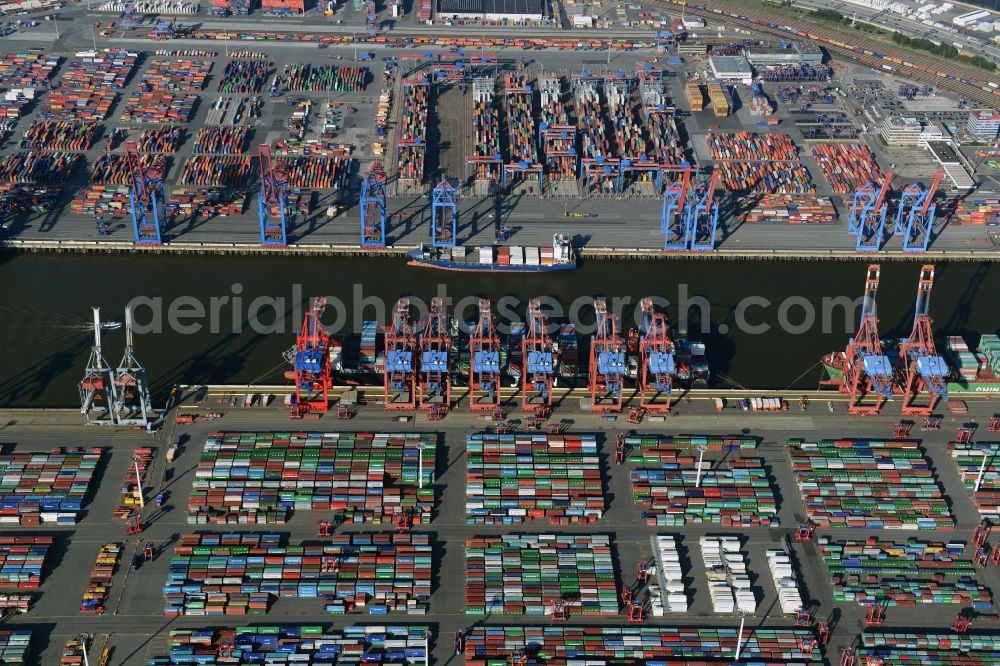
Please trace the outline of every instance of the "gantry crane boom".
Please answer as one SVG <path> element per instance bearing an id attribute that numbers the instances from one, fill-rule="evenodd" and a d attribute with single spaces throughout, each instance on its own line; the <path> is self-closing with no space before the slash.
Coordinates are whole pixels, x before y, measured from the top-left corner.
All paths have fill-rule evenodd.
<path id="1" fill-rule="evenodd" d="M 386 188 L 387 178 L 381 162 L 375 161 L 365 175 L 362 181 L 360 201 L 361 233 L 361 247 L 386 247 L 387 195 Z"/>
<path id="2" fill-rule="evenodd" d="M 294 393 L 290 409 L 290 418 L 303 418 L 310 414 L 321 415 L 329 410 L 332 384 L 332 371 L 330 359 L 330 339 L 322 325 L 321 318 L 326 305 L 326 297 L 318 297 L 313 300 L 312 307 L 305 313 L 293 356 Z"/>
<path id="3" fill-rule="evenodd" d="M 261 186 L 258 198 L 258 211 L 260 230 L 261 245 L 265 247 L 284 247 L 287 243 L 287 220 L 288 174 L 286 166 L 273 158 L 271 147 L 262 143 L 259 147 L 259 162 L 261 178 Z"/>
<path id="4" fill-rule="evenodd" d="M 121 360 L 115 371 L 115 392 L 116 400 L 115 411 L 119 425 L 140 426 L 146 427 L 152 414 L 151 400 L 147 372 L 135 357 L 133 339 L 133 319 L 131 306 L 125 306 L 125 330 L 126 340 L 125 349 Z"/>
<path id="5" fill-rule="evenodd" d="M 661 230 L 664 236 L 664 250 L 671 251 L 683 251 L 689 249 L 690 245 L 686 216 L 685 204 L 689 188 L 692 169 L 690 165 L 684 163 L 680 182 L 671 182 L 665 189 L 661 214 Z"/>
<path id="6" fill-rule="evenodd" d="M 81 404 L 81 412 L 84 416 L 87 425 L 117 425 L 115 406 L 117 402 L 112 370 L 104 358 L 102 350 L 100 308 L 93 308 L 93 323 L 94 343 L 85 370 L 84 376 L 79 385 Z"/>
<path id="7" fill-rule="evenodd" d="M 417 402 L 416 370 L 415 365 L 417 344 L 410 313 L 410 303 L 408 298 L 401 298 L 397 303 L 389 330 L 385 330 L 384 343 L 384 404 L 387 411 L 406 411 L 415 409 Z"/>
<path id="8" fill-rule="evenodd" d="M 878 286 L 881 268 L 878 264 L 871 264 L 865 278 L 865 293 L 861 313 L 861 323 L 858 327 L 858 333 L 847 343 L 847 350 L 844 355 L 844 366 L 840 384 L 840 392 L 849 394 L 848 413 L 864 416 L 871 416 L 877 414 L 885 402 L 892 394 L 892 368 L 887 357 L 882 352 L 882 342 L 879 338 L 875 296 L 878 292 Z M 875 403 L 862 404 L 863 399 L 870 393 L 875 393 Z"/>
<path id="9" fill-rule="evenodd" d="M 444 310 L 444 300 L 440 297 L 434 297 L 431 302 L 428 316 L 419 340 L 420 357 L 419 364 L 419 387 L 418 400 L 421 410 L 429 410 L 442 407 L 446 410 L 450 408 L 451 386 L 451 372 L 450 357 L 451 339 Z"/>
<path id="10" fill-rule="evenodd" d="M 902 415 L 929 416 L 940 399 L 948 399 L 947 379 L 948 375 L 947 365 L 943 358 L 937 355 L 933 334 L 932 321 L 929 315 L 929 306 L 934 276 L 934 264 L 922 265 L 918 282 L 913 328 L 908 338 L 900 344 L 900 355 L 903 366 L 900 389 L 903 395 Z M 921 395 L 926 395 L 926 401 L 919 405 L 915 404 Z"/>
<path id="11" fill-rule="evenodd" d="M 433 247 L 455 247 L 456 241 L 458 218 L 458 206 L 457 202 L 458 194 L 454 186 L 443 175 L 441 180 L 432 192 L 432 213 L 431 238 Z"/>
<path id="12" fill-rule="evenodd" d="M 849 230 L 856 234 L 856 250 L 860 252 L 874 252 L 880 250 L 883 240 L 887 210 L 885 199 L 890 187 L 894 172 L 890 171 L 886 174 L 879 192 L 873 195 L 874 189 L 870 183 L 856 192 L 849 220 Z"/>
<path id="13" fill-rule="evenodd" d="M 640 303 L 643 319 L 640 343 L 640 361 L 638 389 L 640 400 L 640 407 L 651 413 L 665 413 L 670 411 L 672 400 L 672 385 L 675 368 L 674 346 L 670 337 L 666 315 L 655 311 L 652 298 L 644 298 Z"/>
<path id="14" fill-rule="evenodd" d="M 920 197 L 909 210 L 906 225 L 903 231 L 903 251 L 908 252 L 921 253 L 926 251 L 929 245 L 935 219 L 936 207 L 933 200 L 944 174 L 938 171 L 929 187 L 921 192 Z"/>
<path id="15" fill-rule="evenodd" d="M 714 169 L 705 192 L 689 207 L 687 224 L 689 231 L 691 249 L 695 251 L 711 251 L 715 249 L 715 240 L 718 223 L 719 206 L 714 201 L 714 194 L 721 171 L 720 169 Z"/>
<path id="16" fill-rule="evenodd" d="M 479 318 L 470 338 L 469 352 L 470 356 L 469 398 L 470 410 L 474 412 L 483 411 L 491 411 L 500 405 L 501 357 L 501 347 L 500 340 L 494 325 L 490 301 L 484 298 L 479 298 Z"/>
<path id="17" fill-rule="evenodd" d="M 589 388 L 591 395 L 591 411 L 607 411 L 616 412 L 621 411 L 623 399 L 623 383 L 626 367 L 625 346 L 619 331 L 617 317 L 608 311 L 605 298 L 596 298 L 594 302 L 596 321 L 596 331 L 591 340 L 589 364 Z"/>
<path id="18" fill-rule="evenodd" d="M 159 245 L 162 241 L 162 225 L 166 222 L 165 199 L 163 191 L 164 165 L 163 158 L 156 155 L 148 167 L 144 167 L 138 149 L 138 144 L 134 142 L 126 142 L 124 147 L 128 176 L 130 212 L 133 224 L 134 239 L 135 245 Z"/>
<path id="19" fill-rule="evenodd" d="M 551 405 L 555 366 L 555 350 L 548 328 L 547 319 L 542 311 L 540 300 L 536 298 L 529 302 L 527 313 L 527 326 L 522 342 L 521 358 L 522 408 L 527 413 L 546 413 Z"/>

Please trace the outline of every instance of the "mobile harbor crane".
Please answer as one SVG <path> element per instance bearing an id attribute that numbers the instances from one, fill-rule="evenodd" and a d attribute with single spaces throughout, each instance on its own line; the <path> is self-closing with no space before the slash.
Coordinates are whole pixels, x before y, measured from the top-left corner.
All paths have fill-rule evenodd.
<path id="1" fill-rule="evenodd" d="M 918 184 L 910 185 L 903 190 L 897 211 L 894 228 L 894 235 L 903 237 L 903 252 L 925 253 L 929 245 L 935 217 L 936 207 L 932 200 L 943 177 L 943 173 L 938 171 L 929 187 L 925 189 Z"/>
<path id="2" fill-rule="evenodd" d="M 421 409 L 436 419 L 441 417 L 450 409 L 451 387 L 451 370 L 449 354 L 452 340 L 448 330 L 448 324 L 445 316 L 443 299 L 435 296 L 431 302 L 427 320 L 419 340 L 419 362 L 418 403 Z"/>
<path id="3" fill-rule="evenodd" d="M 470 354 L 469 403 L 471 412 L 493 411 L 500 406 L 501 356 L 501 343 L 495 327 L 489 299 L 481 298 L 479 302 L 479 318 L 470 338 L 469 354 Z"/>
<path id="4" fill-rule="evenodd" d="M 137 426 L 147 427 L 152 411 L 147 372 L 134 356 L 133 335 L 133 320 L 131 307 L 127 306 L 125 310 L 125 327 L 126 343 L 124 353 L 114 375 L 115 414 L 118 425 Z"/>
<path id="5" fill-rule="evenodd" d="M 650 413 L 666 413 L 670 411 L 672 400 L 672 384 L 675 367 L 674 345 L 670 338 L 666 315 L 654 310 L 652 299 L 644 297 L 640 304 L 643 320 L 640 343 L 640 363 L 638 389 L 641 408 Z"/>
<path id="6" fill-rule="evenodd" d="M 326 305 L 326 297 L 318 297 L 313 300 L 312 308 L 305 313 L 292 358 L 295 389 L 290 406 L 290 419 L 300 419 L 309 416 L 318 417 L 327 412 L 330 405 L 329 394 L 333 384 L 330 357 L 330 339 L 322 326 L 321 317 Z"/>
<path id="7" fill-rule="evenodd" d="M 162 157 L 154 157 L 150 166 L 144 167 L 138 149 L 138 144 L 134 142 L 125 142 L 125 157 L 129 179 L 128 186 L 130 210 L 133 226 L 135 245 L 160 245 L 162 241 L 161 226 L 166 221 L 164 193 L 163 189 L 164 165 Z"/>
<path id="8" fill-rule="evenodd" d="M 284 164 L 273 159 L 271 148 L 263 144 L 258 147 L 261 178 L 261 186 L 258 198 L 258 211 L 261 243 L 262 247 L 283 247 L 287 245 L 287 226 L 288 172 Z"/>
<path id="9" fill-rule="evenodd" d="M 903 416 L 929 416 L 940 399 L 948 399 L 947 379 L 948 371 L 946 362 L 937 354 L 933 335 L 932 320 L 929 315 L 929 305 L 934 276 L 934 264 L 925 264 L 921 269 L 918 284 L 912 333 L 900 344 L 900 355 L 903 365 L 900 387 L 903 397 L 902 412 Z M 922 395 L 926 395 L 925 403 L 917 406 L 916 401 Z"/>
<path id="10" fill-rule="evenodd" d="M 619 331 L 617 316 L 608 312 L 605 298 L 595 298 L 594 305 L 596 320 L 596 331 L 591 340 L 589 364 L 589 388 L 591 395 L 591 410 L 597 412 L 621 412 L 623 399 L 623 386 L 626 367 L 626 348 Z"/>
<path id="11" fill-rule="evenodd" d="M 79 389 L 81 404 L 81 412 L 84 416 L 86 425 L 115 425 L 117 421 L 115 407 L 117 400 L 113 372 L 102 354 L 100 308 L 93 308 L 93 322 L 94 342 Z"/>
<path id="12" fill-rule="evenodd" d="M 415 409 L 417 402 L 417 385 L 415 364 L 417 344 L 410 313 L 410 303 L 408 298 L 400 298 L 394 311 L 390 328 L 385 331 L 384 342 L 384 401 L 385 409 L 389 411 L 409 411 Z"/>
<path id="13" fill-rule="evenodd" d="M 523 411 L 543 417 L 547 415 L 551 405 L 555 366 L 555 348 L 547 327 L 547 320 L 543 313 L 539 299 L 532 299 L 529 303 L 527 313 L 527 327 L 522 342 L 521 358 L 522 402 Z"/>
<path id="14" fill-rule="evenodd" d="M 880 266 L 872 263 L 867 270 L 861 320 L 858 331 L 854 337 L 850 339 L 843 360 L 843 366 L 839 389 L 850 396 L 848 407 L 851 415 L 876 415 L 886 400 L 893 394 L 893 371 L 889 360 L 883 353 L 878 331 L 878 320 L 876 310 L 876 297 L 880 275 Z M 861 404 L 865 397 L 874 393 L 875 399 L 874 403 Z"/>
<path id="15" fill-rule="evenodd" d="M 890 171 L 886 174 L 880 190 L 876 191 L 873 183 L 867 183 L 856 191 L 853 198 L 848 220 L 848 232 L 856 236 L 856 251 L 861 252 L 877 252 L 881 247 L 884 234 L 887 211 L 886 197 L 894 174 Z"/>

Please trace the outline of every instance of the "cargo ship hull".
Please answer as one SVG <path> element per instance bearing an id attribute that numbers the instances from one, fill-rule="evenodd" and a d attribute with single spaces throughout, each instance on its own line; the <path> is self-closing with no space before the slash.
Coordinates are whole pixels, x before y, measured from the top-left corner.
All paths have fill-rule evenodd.
<path id="1" fill-rule="evenodd" d="M 459 272 L 515 273 L 536 273 L 572 270 L 577 267 L 576 263 L 568 263 L 536 266 L 520 265 L 483 264 L 470 262 L 451 261 L 439 259 L 426 259 L 421 256 L 418 249 L 410 253 L 409 266 Z"/>
<path id="2" fill-rule="evenodd" d="M 458 272 L 517 273 L 542 273 L 575 269 L 577 265 L 577 256 L 568 236 L 554 233 L 552 246 L 499 246 L 487 245 L 471 247 L 456 246 L 452 247 L 429 247 L 425 245 L 409 253 L 409 265 L 413 266 Z"/>

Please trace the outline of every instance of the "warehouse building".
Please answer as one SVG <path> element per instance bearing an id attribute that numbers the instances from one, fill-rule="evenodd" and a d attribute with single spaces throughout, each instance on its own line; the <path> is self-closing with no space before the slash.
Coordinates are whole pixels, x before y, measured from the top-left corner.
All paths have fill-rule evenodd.
<path id="1" fill-rule="evenodd" d="M 541 22 L 545 14 L 545 0 L 438 0 L 437 16 L 442 19 L 469 20 L 482 20 L 496 22 Z"/>
<path id="2" fill-rule="evenodd" d="M 814 67 L 823 64 L 823 54 L 820 48 L 813 45 L 807 45 L 792 44 L 784 48 L 754 47 L 746 50 L 747 60 L 756 68 L 767 68 L 789 66 L 798 66 L 804 63 Z"/>
<path id="3" fill-rule="evenodd" d="M 991 109 L 974 109 L 969 112 L 967 123 L 967 130 L 970 135 L 974 137 L 989 140 L 996 138 L 1000 130 L 1000 113 Z"/>
<path id="4" fill-rule="evenodd" d="M 968 171 L 962 163 L 960 156 L 951 145 L 943 142 L 930 142 L 927 147 L 933 158 L 954 188 L 967 190 L 973 188 L 975 184 Z"/>
<path id="5" fill-rule="evenodd" d="M 747 59 L 743 56 L 710 56 L 709 59 L 713 77 L 721 83 L 740 83 L 748 86 L 752 83 L 753 73 L 751 66 Z"/>

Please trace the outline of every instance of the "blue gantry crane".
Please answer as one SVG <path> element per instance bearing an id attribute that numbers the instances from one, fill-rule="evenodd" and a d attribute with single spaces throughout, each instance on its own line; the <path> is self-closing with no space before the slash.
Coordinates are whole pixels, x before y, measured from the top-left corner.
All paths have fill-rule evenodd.
<path id="1" fill-rule="evenodd" d="M 261 186 L 258 199 L 258 207 L 261 243 L 262 247 L 283 247 L 287 245 L 287 222 L 288 172 L 284 165 L 274 160 L 269 146 L 261 144 L 259 148 L 259 156 L 261 179 Z"/>
<path id="2" fill-rule="evenodd" d="M 688 202 L 687 219 L 686 224 L 690 241 L 690 250 L 695 251 L 714 251 L 718 223 L 719 205 L 714 200 L 714 194 L 721 170 L 715 169 L 706 188 L 702 190 Z"/>
<path id="3" fill-rule="evenodd" d="M 943 173 L 939 171 L 935 176 L 930 186 L 926 189 L 917 184 L 908 186 L 903 190 L 897 211 L 894 228 L 894 235 L 903 237 L 903 250 L 907 252 L 920 253 L 925 252 L 928 248 L 935 218 L 936 207 L 932 200 L 943 177 Z"/>
<path id="4" fill-rule="evenodd" d="M 432 225 L 431 229 L 432 243 L 434 247 L 454 247 L 456 243 L 458 211 L 457 204 L 457 192 L 454 187 L 446 177 L 442 177 L 438 185 L 433 189 L 432 198 Z"/>
<path id="5" fill-rule="evenodd" d="M 848 220 L 848 232 L 856 237 L 856 250 L 860 252 L 874 252 L 880 250 L 883 239 L 887 212 L 886 195 L 890 186 L 893 174 L 890 170 L 886 175 L 880 190 L 876 191 L 874 184 L 867 183 L 856 191 L 853 198 Z"/>
<path id="6" fill-rule="evenodd" d="M 360 209 L 361 225 L 361 247 L 370 248 L 384 248 L 386 244 L 386 236 L 387 204 L 386 187 L 387 179 L 381 162 L 375 160 L 365 175 L 361 185 Z"/>
<path id="7" fill-rule="evenodd" d="M 934 276 L 934 264 L 927 264 L 922 266 L 918 282 L 913 328 L 909 336 L 900 343 L 900 355 L 904 366 L 901 389 L 903 395 L 902 412 L 903 416 L 930 416 L 939 400 L 948 400 L 947 380 L 949 372 L 945 360 L 937 354 L 934 339 L 932 321 L 929 315 L 929 306 Z M 915 403 L 921 395 L 926 395 L 926 400 L 920 405 Z"/>
<path id="8" fill-rule="evenodd" d="M 683 170 L 681 179 L 670 183 L 665 189 L 661 214 L 661 230 L 664 235 L 664 251 L 683 251 L 688 249 L 690 245 L 685 205 L 691 176 L 691 166 L 686 163 L 682 163 Z"/>
<path id="9" fill-rule="evenodd" d="M 134 235 L 135 245 L 160 245 L 162 241 L 161 224 L 166 221 L 163 185 L 164 170 L 162 157 L 155 157 L 149 167 L 144 167 L 138 151 L 138 145 L 134 142 L 125 142 L 125 156 L 129 177 L 129 199 Z"/>

